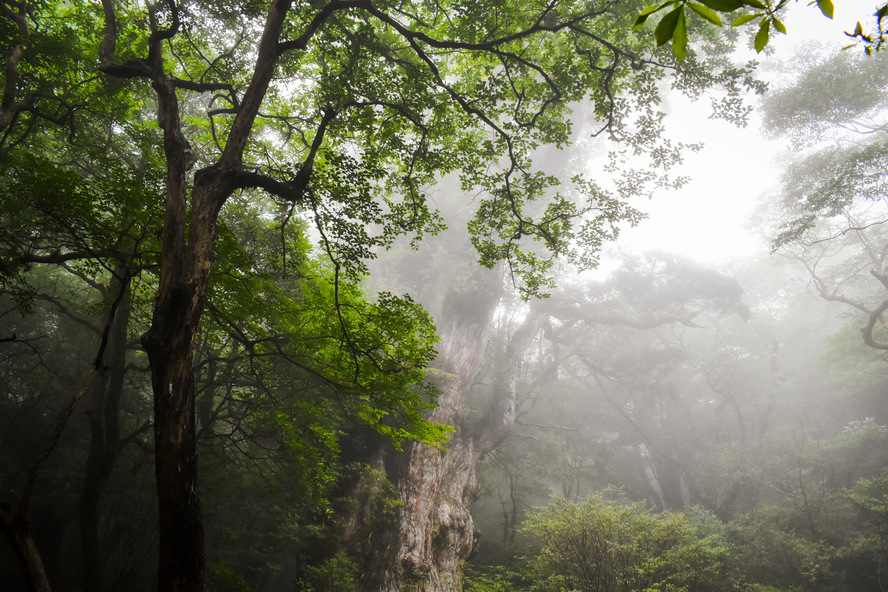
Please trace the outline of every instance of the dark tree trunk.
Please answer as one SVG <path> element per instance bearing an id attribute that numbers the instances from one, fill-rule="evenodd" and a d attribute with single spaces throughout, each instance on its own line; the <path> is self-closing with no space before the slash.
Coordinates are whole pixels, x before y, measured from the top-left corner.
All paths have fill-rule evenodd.
<path id="1" fill-rule="evenodd" d="M 230 192 L 221 181 L 224 175 L 201 172 L 193 189 L 191 221 L 187 248 L 183 242 L 184 202 L 181 209 L 168 205 L 159 286 L 151 329 L 141 338 L 150 362 L 154 395 L 155 473 L 157 482 L 159 521 L 159 555 L 158 590 L 165 592 L 196 592 L 202 590 L 204 573 L 203 530 L 198 494 L 195 411 L 194 342 L 205 301 L 218 211 Z M 167 236 L 172 226 L 175 236 Z"/>
<path id="2" fill-rule="evenodd" d="M 0 509 L 0 526 L 13 548 L 24 571 L 27 585 L 29 592 L 51 592 L 51 587 L 39 552 L 30 534 L 29 521 L 18 512 L 13 512 L 9 505 L 5 504 Z"/>
<path id="3" fill-rule="evenodd" d="M 117 268 L 110 293 L 117 300 L 109 331 L 104 358 L 105 372 L 96 388 L 88 413 L 91 439 L 78 510 L 83 566 L 84 590 L 91 592 L 99 592 L 105 589 L 102 573 L 102 552 L 99 533 L 99 503 L 102 492 L 119 454 L 120 434 L 119 410 L 125 374 L 127 343 L 127 331 L 131 313 L 130 283 L 124 268 Z"/>

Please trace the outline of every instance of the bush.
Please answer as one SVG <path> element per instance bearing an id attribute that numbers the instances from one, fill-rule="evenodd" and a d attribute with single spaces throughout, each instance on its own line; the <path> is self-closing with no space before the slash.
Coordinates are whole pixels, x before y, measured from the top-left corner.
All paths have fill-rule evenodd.
<path id="1" fill-rule="evenodd" d="M 682 592 L 732 590 L 736 587 L 725 573 L 726 548 L 717 544 L 714 537 L 702 538 L 695 527 L 681 514 L 668 512 L 655 515 L 639 503 L 629 505 L 606 500 L 603 493 L 577 503 L 557 498 L 549 507 L 535 509 L 523 526 L 523 531 L 539 540 L 542 546 L 540 553 L 528 564 L 541 591 L 575 590 L 581 592 L 634 592 L 645 591 Z"/>

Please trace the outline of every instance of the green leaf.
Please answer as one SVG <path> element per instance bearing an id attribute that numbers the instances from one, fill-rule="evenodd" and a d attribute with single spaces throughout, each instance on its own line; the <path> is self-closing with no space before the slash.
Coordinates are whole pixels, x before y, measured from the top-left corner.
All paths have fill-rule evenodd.
<path id="1" fill-rule="evenodd" d="M 657 46 L 661 46 L 672 39 L 678 24 L 679 18 L 683 13 L 683 5 L 682 5 L 670 12 L 660 20 L 655 30 L 655 38 L 657 42 Z"/>
<path id="2" fill-rule="evenodd" d="M 704 19 L 717 26 L 722 26 L 722 22 L 718 14 L 706 6 L 692 2 L 690 2 L 686 5 Z"/>
<path id="3" fill-rule="evenodd" d="M 763 15 L 763 13 L 752 13 L 748 14 L 742 15 L 736 19 L 731 23 L 731 27 L 736 27 L 742 25 L 751 21 Z"/>
<path id="4" fill-rule="evenodd" d="M 754 40 L 754 45 L 757 53 L 761 52 L 767 44 L 769 40 L 770 28 L 770 19 L 763 19 L 762 24 Z"/>
<path id="5" fill-rule="evenodd" d="M 743 4 L 738 0 L 700 0 L 702 4 L 703 4 L 714 10 L 721 12 L 730 12 L 740 8 Z"/>
<path id="6" fill-rule="evenodd" d="M 675 0 L 670 0 L 670 1 L 657 5 L 651 5 L 644 8 L 635 19 L 632 27 L 632 31 L 635 31 L 642 27 L 650 15 L 668 6 L 675 4 Z"/>
<path id="7" fill-rule="evenodd" d="M 775 18 L 772 19 L 774 27 L 777 31 L 778 31 L 783 34 L 787 34 L 787 30 L 784 24 L 779 20 Z"/>
<path id="8" fill-rule="evenodd" d="M 823 15 L 832 20 L 834 13 L 834 6 L 832 0 L 817 0 L 817 4 L 819 8 Z"/>
<path id="9" fill-rule="evenodd" d="M 679 14 L 672 38 L 673 44 L 673 50 L 677 58 L 682 62 L 685 58 L 687 53 L 688 37 L 686 24 L 686 20 L 683 10 Z"/>
<path id="10" fill-rule="evenodd" d="M 751 6 L 763 10 L 767 10 L 767 6 L 758 0 L 740 0 L 744 5 Z"/>

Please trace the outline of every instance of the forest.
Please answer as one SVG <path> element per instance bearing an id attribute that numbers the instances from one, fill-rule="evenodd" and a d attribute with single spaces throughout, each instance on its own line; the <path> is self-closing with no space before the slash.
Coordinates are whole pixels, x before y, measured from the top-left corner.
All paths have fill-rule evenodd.
<path id="1" fill-rule="evenodd" d="M 885 592 L 888 588 L 888 78 L 882 25 L 888 6 L 874 6 L 840 39 L 804 44 L 782 55 L 774 39 L 801 33 L 783 24 L 790 9 L 833 19 L 832 0 L 796 5 L 785 0 L 672 0 L 653 6 L 634 0 L 0 0 L 3 76 L 0 100 L 0 545 L 0 592 Z M 763 195 L 746 195 L 761 251 L 720 261 L 671 251 L 621 248 L 626 231 L 644 233 L 648 203 L 695 190 L 693 158 L 708 147 L 671 114 L 678 101 L 692 101 L 696 118 L 749 129 L 779 146 L 777 179 Z M 765 174 L 737 156 L 725 155 L 725 185 Z"/>

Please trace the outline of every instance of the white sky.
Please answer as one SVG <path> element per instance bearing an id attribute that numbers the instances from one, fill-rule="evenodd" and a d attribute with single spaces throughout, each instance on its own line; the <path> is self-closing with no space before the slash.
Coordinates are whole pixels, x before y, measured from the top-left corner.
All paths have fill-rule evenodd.
<path id="1" fill-rule="evenodd" d="M 680 139 L 687 142 L 702 141 L 706 144 L 701 153 L 688 155 L 684 170 L 693 180 L 679 192 L 660 192 L 651 200 L 636 204 L 650 215 L 636 229 L 626 229 L 617 244 L 618 249 L 640 252 L 658 249 L 684 254 L 702 262 L 711 263 L 747 256 L 768 247 L 747 227 L 749 215 L 759 200 L 775 182 L 781 171 L 778 161 L 781 145 L 761 138 L 758 121 L 753 119 L 747 128 L 739 129 L 728 123 L 707 119 L 709 104 L 672 101 L 675 106 L 671 129 L 690 129 L 692 133 Z M 772 55 L 757 58 L 766 69 L 769 62 L 791 57 L 794 46 L 813 39 L 841 47 L 851 42 L 842 31 L 852 30 L 858 20 L 862 20 L 866 31 L 866 18 L 874 12 L 875 1 L 836 0 L 835 20 L 824 18 L 815 5 L 809 7 L 804 0 L 791 9 L 785 20 L 788 36 L 772 32 L 771 43 L 775 51 Z M 743 62 L 756 55 L 751 50 L 738 61 Z"/>

